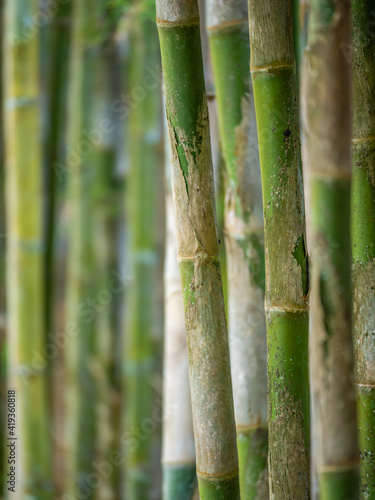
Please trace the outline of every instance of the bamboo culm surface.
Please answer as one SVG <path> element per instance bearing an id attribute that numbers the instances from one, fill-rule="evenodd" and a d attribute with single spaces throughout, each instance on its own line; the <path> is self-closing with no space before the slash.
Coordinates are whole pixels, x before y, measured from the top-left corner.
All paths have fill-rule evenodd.
<path id="1" fill-rule="evenodd" d="M 309 498 L 310 474 L 308 348 L 308 332 L 309 312 L 306 300 L 309 288 L 305 228 L 303 188 L 300 147 L 297 85 L 293 38 L 292 2 L 283 0 L 249 1 L 249 15 L 251 58 L 251 70 L 256 112 L 262 180 L 263 203 L 264 213 L 266 278 L 265 295 L 268 353 L 268 401 L 270 497 L 279 500 L 286 498 Z"/>
<path id="2" fill-rule="evenodd" d="M 115 417 L 116 394 L 113 379 L 114 360 L 116 351 L 115 320 L 116 295 L 111 288 L 109 277 L 115 268 L 116 237 L 114 227 L 119 208 L 116 204 L 116 194 L 114 182 L 115 162 L 115 131 L 114 118 L 111 108 L 113 97 L 114 44 L 111 39 L 116 25 L 116 18 L 108 7 L 108 2 L 103 0 L 92 6 L 94 16 L 94 29 L 91 33 L 88 64 L 90 78 L 86 85 L 89 102 L 88 129 L 91 133 L 92 151 L 88 158 L 88 167 L 92 173 L 92 186 L 90 191 L 91 203 L 91 215 L 95 236 L 92 254 L 94 272 L 93 293 L 98 304 L 95 320 L 95 343 L 93 353 L 93 369 L 96 399 L 93 403 L 97 422 L 95 440 L 95 461 L 100 464 L 105 463 L 113 449 L 117 449 L 118 443 L 116 436 Z M 96 489 L 96 495 L 101 500 L 110 500 L 116 497 L 116 486 L 118 482 L 118 469 L 114 466 L 112 474 L 102 474 L 100 485 Z"/>
<path id="3" fill-rule="evenodd" d="M 374 23 L 374 3 L 370 0 L 352 0 L 352 41 L 353 45 L 352 58 L 353 94 L 352 169 L 352 234 L 353 324 L 355 355 L 355 375 L 358 403 L 358 416 L 359 444 L 361 460 L 360 477 L 361 482 L 360 489 L 361 498 L 365 500 L 375 498 L 375 100 L 375 38 L 373 29 Z M 347 42 L 345 49 L 350 48 Z"/>
<path id="4" fill-rule="evenodd" d="M 221 0 L 209 0 L 208 5 L 207 23 L 218 107 L 220 136 L 226 170 L 225 237 L 227 262 L 229 335 L 240 476 L 241 500 L 268 499 L 267 445 L 268 441 L 267 422 L 267 394 L 266 324 L 264 310 L 264 293 L 265 281 L 263 216 L 261 190 L 261 180 L 254 104 L 249 67 L 250 50 L 249 43 L 249 31 L 246 1 L 227 4 Z"/>
<path id="5" fill-rule="evenodd" d="M 184 299 L 185 319 L 187 339 L 199 492 L 201 500 L 233 500 L 239 498 L 238 464 L 228 342 L 219 259 L 219 248 L 216 231 L 213 175 L 210 146 L 208 114 L 205 92 L 199 24 L 198 8 L 195 0 L 180 2 L 172 0 L 159 0 L 157 4 L 157 19 L 165 83 L 166 105 L 172 160 L 172 185 L 177 237 L 177 248 Z"/>
<path id="6" fill-rule="evenodd" d="M 80 155 L 77 164 L 65 172 L 65 181 L 67 185 L 66 201 L 69 209 L 66 298 L 66 325 L 70 338 L 66 351 L 65 363 L 66 377 L 66 432 L 67 452 L 66 457 L 67 471 L 65 492 L 67 498 L 84 496 L 88 499 L 92 499 L 95 492 L 88 480 L 93 471 L 92 458 L 96 451 L 96 415 L 97 393 L 93 368 L 95 357 L 96 327 L 96 314 L 87 304 L 87 299 L 94 295 L 96 274 L 93 269 L 94 258 L 92 241 L 93 235 L 93 195 L 94 174 L 92 166 L 92 144 L 82 131 L 90 131 L 91 123 L 90 95 L 92 82 L 95 77 L 92 66 L 93 25 L 96 21 L 95 1 L 90 3 L 74 2 L 72 13 L 72 41 L 70 55 L 71 82 L 69 90 L 67 144 Z M 80 144 L 85 144 L 87 149 L 79 148 Z M 65 160 L 69 166 L 69 157 Z"/>
<path id="7" fill-rule="evenodd" d="M 5 83 L 4 88 L 5 159 L 7 231 L 6 248 L 7 276 L 7 333 L 8 387 L 16 392 L 16 437 L 20 436 L 16 451 L 18 459 L 16 493 L 7 491 L 8 498 L 35 498 L 47 500 L 52 494 L 50 459 L 51 449 L 49 423 L 48 425 L 46 367 L 50 361 L 45 351 L 43 272 L 42 181 L 42 141 L 40 117 L 41 113 L 41 104 L 39 92 L 39 33 L 27 38 L 27 22 L 38 10 L 38 1 L 9 0 L 5 2 L 5 25 L 7 29 L 3 36 L 4 44 Z"/>
<path id="8" fill-rule="evenodd" d="M 308 42 L 303 69 L 303 98 L 306 103 L 306 159 L 309 172 L 311 193 L 312 273 L 311 310 L 311 373 L 314 378 L 314 398 L 316 437 L 316 465 L 322 500 L 347 500 L 359 498 L 358 479 L 358 454 L 355 394 L 353 382 L 353 354 L 351 330 L 351 280 L 350 225 L 351 156 L 350 152 L 351 122 L 350 114 L 351 92 L 350 65 L 342 46 L 350 43 L 350 0 L 329 3 L 324 0 L 313 0 L 310 4 Z"/>
<path id="9" fill-rule="evenodd" d="M 128 77 L 131 90 L 147 80 L 148 86 L 144 97 L 130 113 L 127 140 L 130 164 L 125 193 L 131 262 L 131 274 L 133 278 L 125 290 L 125 302 L 127 312 L 125 335 L 125 420 L 127 443 L 125 447 L 125 498 L 140 500 L 154 496 L 153 460 L 157 435 L 156 428 L 151 434 L 147 429 L 155 408 L 156 394 L 151 382 L 157 369 L 156 353 L 158 346 L 154 312 L 157 306 L 157 268 L 160 257 L 157 245 L 158 238 L 157 181 L 164 171 L 160 156 L 162 136 L 160 128 L 161 116 L 161 92 L 158 82 L 149 83 L 149 74 L 146 68 L 151 68 L 157 73 L 160 66 L 160 55 L 157 42 L 157 32 L 154 22 L 147 20 L 143 12 L 140 12 L 132 27 L 130 42 L 132 49 L 128 63 Z M 138 445 L 132 445 L 132 441 L 137 441 Z M 137 438 L 139 432 L 143 439 Z"/>
<path id="10" fill-rule="evenodd" d="M 188 359 L 185 328 L 183 298 L 177 255 L 176 235 L 171 186 L 169 143 L 165 139 L 165 175 L 166 197 L 166 246 L 164 276 L 165 313 L 163 409 L 163 450 L 162 454 L 163 470 L 163 500 L 173 500 L 177 498 L 184 500 L 191 500 L 197 488 L 195 453 L 191 404 Z M 165 138 L 169 137 L 165 114 Z"/>

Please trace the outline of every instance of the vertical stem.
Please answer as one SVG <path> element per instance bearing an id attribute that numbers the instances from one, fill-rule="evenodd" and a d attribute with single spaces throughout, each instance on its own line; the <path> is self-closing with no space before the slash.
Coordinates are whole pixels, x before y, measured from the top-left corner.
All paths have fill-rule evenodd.
<path id="1" fill-rule="evenodd" d="M 157 18 L 166 90 L 166 106 L 172 157 L 172 184 L 177 236 L 177 248 L 184 298 L 185 320 L 188 348 L 198 481 L 201 499 L 239 499 L 238 465 L 227 332 L 219 259 L 219 249 L 216 230 L 213 173 L 210 147 L 209 128 L 199 27 L 199 15 L 196 1 L 180 2 L 173 0 L 159 0 L 157 4 Z"/>
<path id="2" fill-rule="evenodd" d="M 66 121 L 66 106 L 67 86 L 65 77 L 69 54 L 71 0 L 59 6 L 57 13 L 51 20 L 49 41 L 51 45 L 49 60 L 50 73 L 49 78 L 49 103 L 47 123 L 48 122 L 46 154 L 46 187 L 47 197 L 46 216 L 47 220 L 46 225 L 45 289 L 46 304 L 45 311 L 46 332 L 49 333 L 54 329 L 53 316 L 54 282 L 55 275 L 54 260 L 56 215 L 56 210 L 58 190 L 57 177 L 53 171 L 53 164 L 62 159 L 62 152 L 61 147 Z"/>
<path id="3" fill-rule="evenodd" d="M 93 471 L 95 424 L 94 405 L 96 401 L 95 383 L 93 375 L 94 341 L 96 311 L 92 306 L 92 295 L 95 276 L 93 269 L 93 251 L 91 241 L 93 233 L 92 207 L 91 194 L 93 178 L 93 170 L 90 163 L 91 159 L 92 144 L 84 130 L 90 131 L 90 82 L 91 78 L 90 51 L 91 32 L 95 19 L 95 8 L 93 4 L 85 6 L 83 2 L 74 2 L 73 7 L 73 30 L 71 52 L 71 77 L 69 99 L 68 144 L 66 149 L 67 179 L 68 186 L 67 197 L 69 224 L 69 233 L 67 263 L 66 306 L 66 328 L 69 339 L 66 351 L 66 405 L 67 479 L 66 494 L 75 497 L 85 496 L 88 500 L 93 497 L 93 489 L 88 480 L 89 476 Z"/>
<path id="4" fill-rule="evenodd" d="M 168 152 L 168 144 L 166 144 L 166 215 L 167 223 L 165 269 L 164 279 L 165 283 L 165 329 L 164 352 L 164 385 L 163 392 L 164 396 L 163 445 L 163 500 L 173 500 L 177 498 L 181 500 L 192 500 L 196 487 L 196 478 L 195 455 L 189 376 L 188 358 L 185 329 L 182 288 L 177 259 L 176 234 L 170 178 L 170 156 Z"/>
<path id="5" fill-rule="evenodd" d="M 350 115 L 351 89 L 350 65 L 342 46 L 350 42 L 350 0 L 335 2 L 323 0 L 313 0 L 311 4 L 308 39 L 308 48 L 304 65 L 303 94 L 306 104 L 306 155 L 307 167 L 310 171 L 312 252 L 311 343 L 312 376 L 314 380 L 314 399 L 316 435 L 316 461 L 322 499 L 355 499 L 359 497 L 358 482 L 358 453 L 356 419 L 355 392 L 352 381 L 353 371 L 353 360 L 351 330 L 351 290 L 350 217 L 351 157 L 350 153 L 351 119 Z"/>
<path id="6" fill-rule="evenodd" d="M 308 291 L 308 266 L 306 246 L 302 170 L 301 163 L 298 110 L 298 98 L 293 38 L 292 0 L 268 0 L 260 2 L 249 0 L 249 12 L 251 55 L 251 66 L 258 132 L 262 182 L 265 235 L 266 281 L 265 299 L 268 343 L 268 399 L 270 497 L 276 499 L 309 497 L 309 392 L 308 369 L 308 306 L 305 301 Z"/>
<path id="7" fill-rule="evenodd" d="M 39 84 L 39 42 L 38 31 L 29 36 L 31 17 L 37 13 L 38 1 L 34 0 L 26 3 L 20 0 L 8 0 L 5 5 L 5 61 L 4 116 L 6 153 L 5 166 L 6 170 L 7 247 L 7 279 L 9 388 L 16 390 L 17 406 L 16 436 L 19 440 L 17 446 L 17 498 L 35 498 L 46 499 L 51 496 L 50 441 L 47 412 L 46 389 L 44 317 L 43 304 L 42 188 L 42 155 Z M 42 356 L 43 364 L 37 362 Z"/>
<path id="8" fill-rule="evenodd" d="M 267 445 L 267 401 L 266 326 L 264 310 L 264 244 L 261 184 L 254 104 L 249 68 L 250 53 L 247 8 L 247 1 L 226 6 L 217 0 L 212 0 L 208 5 L 208 28 L 219 115 L 220 136 L 228 179 L 226 194 L 225 230 L 228 278 L 229 333 L 234 400 L 239 458 L 241 499 L 246 500 L 268 498 Z"/>
<path id="9" fill-rule="evenodd" d="M 4 39 L 4 1 L 0 0 L 0 31 L 1 29 L 0 42 L 1 51 L 0 58 L 0 71 L 3 76 L 0 82 L 0 178 L 0 274 L 0 441 L 5 442 L 6 434 L 5 436 L 6 394 L 7 389 L 6 342 L 6 303 L 5 299 L 6 291 L 6 278 L 5 274 L 6 270 L 6 247 L 5 202 L 5 191 L 4 180 L 5 176 L 4 155 L 4 112 L 3 108 L 4 102 L 4 87 L 3 83 L 4 75 Z M 0 492 L 3 492 L 6 482 L 6 472 L 4 460 L 0 460 Z"/>
<path id="10" fill-rule="evenodd" d="M 157 33 L 154 23 L 145 19 L 145 13 L 141 11 L 136 13 L 137 17 L 130 36 L 129 86 L 130 94 L 137 97 L 133 107 L 129 109 L 128 140 L 130 167 L 126 189 L 126 203 L 132 265 L 131 274 L 133 278 L 126 291 L 127 318 L 125 336 L 125 411 L 126 429 L 128 438 L 125 446 L 126 464 L 125 494 L 128 499 L 141 500 L 151 497 L 154 486 L 153 481 L 153 451 L 156 440 L 157 422 L 153 417 L 155 407 L 156 395 L 152 386 L 152 382 L 157 366 L 156 354 L 158 346 L 154 311 L 157 303 L 157 279 L 159 256 L 157 245 L 160 225 L 157 208 L 158 196 L 157 190 L 158 178 L 162 173 L 159 153 L 162 138 L 161 129 L 161 93 L 160 84 L 153 75 L 158 74 L 160 66 L 160 56 L 157 43 Z M 136 441 L 138 446 L 132 445 L 132 441 Z"/>
<path id="11" fill-rule="evenodd" d="M 90 80 L 86 88 L 89 96 L 89 125 L 87 137 L 92 145 L 92 151 L 88 159 L 92 173 L 92 187 L 90 191 L 94 234 L 93 257 L 93 267 L 95 274 L 93 281 L 93 292 L 96 302 L 95 333 L 95 342 L 93 353 L 95 370 L 94 377 L 96 400 L 92 405 L 96 404 L 95 411 L 97 423 L 95 431 L 95 439 L 96 449 L 94 469 L 101 480 L 96 490 L 96 500 L 110 500 L 116 497 L 117 472 L 110 459 L 112 451 L 118 449 L 118 436 L 115 436 L 115 411 L 113 402 L 116 397 L 112 375 L 116 346 L 114 312 L 116 296 L 122 288 L 117 284 L 113 285 L 113 272 L 115 268 L 115 239 L 114 224 L 118 209 L 114 184 L 115 156 L 115 130 L 114 117 L 111 109 L 114 48 L 111 38 L 115 27 L 115 19 L 107 6 L 107 0 L 103 0 L 94 6 L 94 29 L 91 33 L 91 41 L 87 38 Z"/>
<path id="12" fill-rule="evenodd" d="M 373 97 L 375 93 L 375 63 L 374 4 L 369 0 L 352 0 L 353 72 L 353 128 L 352 137 L 353 147 L 352 214 L 353 324 L 355 353 L 355 372 L 358 402 L 359 445 L 361 454 L 361 495 L 364 500 L 375 497 L 375 103 Z M 348 54 L 349 44 L 344 47 Z"/>
<path id="13" fill-rule="evenodd" d="M 61 285 L 56 288 L 55 283 L 57 279 L 57 268 L 61 262 L 57 262 L 58 232 L 58 209 L 61 208 L 62 188 L 54 171 L 55 162 L 63 161 L 63 146 L 65 137 L 67 108 L 66 104 L 68 81 L 66 77 L 66 69 L 69 59 L 69 54 L 72 0 L 57 6 L 57 11 L 55 15 L 51 15 L 47 31 L 46 44 L 48 71 L 45 76 L 48 84 L 48 94 L 46 114 L 46 126 L 43 132 L 46 136 L 44 181 L 45 201 L 44 212 L 45 226 L 44 230 L 45 246 L 44 276 L 45 296 L 45 330 L 47 343 L 56 341 L 56 335 L 59 325 L 59 316 L 55 316 L 56 308 L 57 291 L 63 289 Z M 56 495 L 60 495 L 64 487 L 64 476 L 62 472 L 64 465 L 64 438 L 62 429 L 64 425 L 63 412 L 63 391 L 54 390 L 61 382 L 61 377 L 63 373 L 63 352 L 59 347 L 57 356 L 48 367 L 48 397 L 53 434 L 53 467 Z"/>

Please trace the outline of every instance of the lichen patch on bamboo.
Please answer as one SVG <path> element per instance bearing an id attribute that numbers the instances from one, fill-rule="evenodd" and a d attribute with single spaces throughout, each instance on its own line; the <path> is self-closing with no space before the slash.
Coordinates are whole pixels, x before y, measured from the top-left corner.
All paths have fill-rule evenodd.
<path id="1" fill-rule="evenodd" d="M 176 23 L 180 24 L 188 21 L 195 20 L 199 21 L 199 14 L 197 2 L 194 0 L 187 0 L 183 2 L 179 2 L 178 0 L 159 0 L 156 4 L 156 11 L 157 19 L 162 22 Z"/>
<path id="2" fill-rule="evenodd" d="M 361 384 L 375 385 L 375 291 L 374 287 L 375 279 L 375 260 L 370 260 L 364 265 L 359 262 L 354 262 L 353 267 L 353 281 L 354 297 L 353 304 L 354 326 L 354 344 L 356 359 L 356 381 Z"/>

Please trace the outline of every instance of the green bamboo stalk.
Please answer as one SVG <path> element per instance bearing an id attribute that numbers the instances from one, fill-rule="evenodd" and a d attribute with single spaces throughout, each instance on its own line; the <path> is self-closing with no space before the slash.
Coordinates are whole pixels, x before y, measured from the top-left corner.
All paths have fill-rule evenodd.
<path id="1" fill-rule="evenodd" d="M 45 138 L 44 156 L 45 164 L 44 172 L 45 200 L 44 214 L 45 224 L 44 233 L 45 243 L 44 275 L 45 297 L 45 323 L 46 343 L 54 342 L 56 333 L 59 329 L 58 321 L 60 317 L 56 316 L 57 302 L 63 294 L 58 295 L 58 289 L 64 287 L 55 287 L 59 265 L 57 249 L 58 245 L 59 227 L 57 215 L 62 203 L 63 195 L 63 184 L 59 183 L 54 170 L 55 162 L 64 161 L 63 143 L 65 139 L 67 106 L 66 101 L 68 86 L 68 80 L 65 76 L 69 58 L 70 30 L 71 24 L 70 20 L 72 0 L 57 6 L 57 13 L 51 17 L 49 23 L 45 29 L 45 38 L 40 41 L 47 59 L 42 74 L 45 79 L 44 84 L 48 90 L 44 132 Z M 58 356 L 47 365 L 48 375 L 48 399 L 53 438 L 53 477 L 56 495 L 60 496 L 64 488 L 64 476 L 62 472 L 64 465 L 63 441 L 64 443 L 63 392 L 54 390 L 63 370 L 63 352 L 59 349 Z"/>
<path id="2" fill-rule="evenodd" d="M 35 364 L 35 355 L 42 356 L 45 347 L 43 298 L 42 195 L 42 149 L 40 115 L 41 111 L 39 91 L 39 37 L 37 31 L 31 33 L 30 23 L 38 8 L 38 1 L 34 0 L 26 3 L 20 0 L 9 0 L 5 4 L 4 56 L 5 60 L 4 99 L 5 147 L 7 233 L 7 325 L 9 337 L 8 348 L 8 388 L 16 390 L 17 410 L 16 437 L 20 437 L 17 446 L 17 475 L 16 498 L 32 498 L 49 499 L 52 494 L 50 459 L 50 440 L 46 399 L 47 387 L 44 367 Z M 15 495 L 8 492 L 8 499 Z"/>
<path id="3" fill-rule="evenodd" d="M 351 122 L 350 114 L 351 92 L 350 64 L 341 46 L 350 42 L 350 0 L 333 3 L 322 0 L 313 0 L 310 4 L 308 47 L 304 64 L 303 85 L 303 95 L 306 105 L 306 163 L 310 173 L 311 205 L 312 292 L 311 301 L 311 373 L 314 378 L 314 394 L 316 437 L 316 465 L 322 500 L 359 499 L 358 476 L 358 451 L 356 421 L 355 390 L 352 382 L 353 370 L 353 359 L 351 331 L 351 293 L 350 212 L 351 160 L 350 150 Z"/>
<path id="4" fill-rule="evenodd" d="M 96 398 L 95 414 L 97 422 L 95 434 L 95 452 L 96 475 L 100 477 L 100 484 L 95 490 L 95 500 L 111 500 L 116 497 L 117 470 L 108 462 L 112 451 L 118 449 L 118 436 L 113 435 L 117 429 L 115 425 L 114 388 L 112 376 L 116 344 L 114 315 L 115 295 L 110 284 L 112 276 L 111 271 L 115 270 L 115 220 L 118 210 L 115 203 L 114 171 L 115 163 L 115 129 L 114 118 L 111 106 L 113 99 L 113 70 L 114 48 L 111 38 L 116 26 L 116 17 L 110 8 L 108 0 L 95 1 L 91 6 L 93 14 L 92 28 L 86 37 L 87 54 L 90 79 L 86 87 L 89 98 L 89 117 L 92 151 L 88 159 L 92 173 L 91 204 L 94 233 L 93 258 L 93 267 L 95 271 L 93 286 L 96 303 L 94 359 L 93 370 Z M 99 474 L 104 467 L 105 472 L 109 467 L 113 472 Z"/>
<path id="5" fill-rule="evenodd" d="M 68 409 L 70 449 L 67 461 L 69 466 L 67 491 L 68 495 L 102 500 L 114 497 L 116 474 L 101 473 L 103 463 L 107 465 L 111 452 L 119 446 L 112 434 L 114 415 L 111 375 L 114 337 L 114 327 L 112 321 L 113 296 L 109 284 L 111 276 L 112 244 L 110 240 L 110 228 L 113 215 L 112 192 L 112 178 L 114 163 L 114 123 L 111 114 L 111 80 L 109 72 L 113 47 L 110 42 L 116 20 L 106 0 L 99 1 L 93 0 L 83 7 L 75 5 L 75 23 L 72 66 L 71 113 L 69 144 L 80 156 L 79 162 L 69 174 L 69 192 L 71 212 L 70 230 L 69 273 L 67 291 L 67 311 L 68 325 L 74 325 L 77 332 L 69 346 L 67 370 L 68 374 Z"/>
<path id="6" fill-rule="evenodd" d="M 268 342 L 268 400 L 270 497 L 275 499 L 290 498 L 309 498 L 309 392 L 308 369 L 308 306 L 306 302 L 308 291 L 308 267 L 305 230 L 303 188 L 300 148 L 297 86 L 293 39 L 292 0 L 268 0 L 260 2 L 249 0 L 249 13 L 252 75 L 258 132 L 262 182 L 265 232 L 266 284 L 265 300 Z"/>
<path id="7" fill-rule="evenodd" d="M 71 51 L 71 80 L 69 92 L 69 118 L 67 140 L 69 148 L 66 163 L 69 168 L 67 172 L 67 201 L 69 213 L 69 232 L 67 262 L 66 305 L 66 326 L 69 336 L 66 352 L 66 434 L 67 451 L 66 458 L 67 479 L 65 492 L 68 498 L 83 497 L 89 499 L 93 497 L 92 487 L 87 483 L 89 475 L 93 472 L 91 463 L 94 456 L 95 419 L 93 408 L 96 396 L 93 376 L 90 370 L 94 354 L 94 330 L 92 312 L 85 301 L 92 295 L 94 278 L 91 239 L 93 233 L 90 194 L 92 183 L 92 174 L 89 161 L 90 143 L 83 135 L 83 130 L 89 130 L 90 122 L 88 85 L 90 81 L 90 47 L 84 44 L 86 40 L 90 41 L 90 30 L 93 19 L 93 5 L 88 6 L 81 2 L 74 2 L 73 7 L 73 27 Z M 75 151 L 75 163 L 71 159 L 71 151 Z"/>
<path id="8" fill-rule="evenodd" d="M 126 188 L 126 214 L 130 241 L 131 269 L 132 281 L 127 288 L 126 297 L 127 319 L 125 333 L 125 419 L 127 442 L 125 446 L 125 497 L 137 500 L 151 498 L 154 487 L 153 470 L 155 466 L 153 462 L 153 452 L 157 434 L 158 422 L 153 419 L 154 403 L 156 396 L 152 383 L 157 366 L 156 352 L 158 346 L 154 312 L 157 302 L 157 270 L 160 257 L 157 246 L 159 225 L 157 206 L 158 196 L 156 187 L 158 179 L 162 172 L 159 153 L 161 144 L 161 91 L 159 82 L 150 79 L 149 67 L 157 74 L 160 61 L 155 23 L 146 19 L 144 10 L 136 13 L 132 23 L 132 30 L 130 38 L 130 54 L 128 78 L 130 95 L 138 96 L 135 105 L 129 110 L 127 143 L 129 152 L 129 171 Z"/>
<path id="9" fill-rule="evenodd" d="M 352 135 L 353 151 L 352 210 L 353 329 L 355 352 L 355 371 L 358 405 L 359 446 L 361 455 L 361 469 L 360 473 L 361 485 L 361 499 L 373 499 L 375 495 L 375 346 L 374 338 L 375 332 L 375 169 L 375 105 L 373 97 L 375 93 L 375 37 L 370 22 L 374 23 L 373 1 L 352 0 L 353 70 L 353 130 Z"/>
<path id="10" fill-rule="evenodd" d="M 169 144 L 165 140 L 166 175 L 166 214 L 167 224 L 164 280 L 165 308 L 164 372 L 163 403 L 164 412 L 163 419 L 163 500 L 192 500 L 197 486 L 193 428 L 190 391 L 188 359 L 184 318 L 183 297 L 177 257 L 176 234 L 171 188 Z M 166 138 L 168 137 L 167 124 L 165 119 Z"/>
<path id="11" fill-rule="evenodd" d="M 208 28 L 218 107 L 221 144 L 223 149 L 228 179 L 226 193 L 225 233 L 228 276 L 228 286 L 229 332 L 235 415 L 237 431 L 237 442 L 239 457 L 241 498 L 245 500 L 268 498 L 267 444 L 267 399 L 266 326 L 264 310 L 264 289 L 265 285 L 263 220 L 260 172 L 254 103 L 249 68 L 250 49 L 249 44 L 249 32 L 246 0 L 226 5 L 220 0 L 211 0 L 208 4 Z"/>
<path id="12" fill-rule="evenodd" d="M 176 222 L 177 248 L 184 298 L 185 320 L 188 348 L 198 482 L 201 500 L 228 499 L 239 499 L 238 464 L 227 332 L 219 259 L 219 250 L 215 222 L 215 209 L 212 165 L 199 26 L 199 14 L 196 1 L 181 2 L 173 0 L 162 0 L 157 2 L 157 18 L 166 90 L 166 106 L 172 157 L 172 187 Z"/>
<path id="13" fill-rule="evenodd" d="M 67 90 L 66 67 L 69 57 L 70 29 L 70 20 L 72 1 L 70 0 L 60 5 L 55 16 L 51 18 L 48 34 L 49 52 L 48 66 L 49 70 L 48 91 L 48 106 L 46 150 L 46 183 L 47 189 L 45 245 L 46 250 L 45 263 L 45 313 L 46 333 L 51 333 L 54 328 L 53 315 L 54 302 L 55 256 L 56 221 L 56 210 L 58 193 L 58 179 L 53 170 L 54 163 L 62 160 L 63 154 L 62 145 L 65 132 L 66 118 L 66 102 Z"/>

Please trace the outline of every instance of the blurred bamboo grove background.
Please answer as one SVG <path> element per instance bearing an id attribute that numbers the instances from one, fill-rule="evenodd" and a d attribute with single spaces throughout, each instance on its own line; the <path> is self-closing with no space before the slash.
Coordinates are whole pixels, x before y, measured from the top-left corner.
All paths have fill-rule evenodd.
<path id="1" fill-rule="evenodd" d="M 0 0 L 1 45 L 0 143 L 0 499 L 35 500 L 375 500 L 375 3 L 371 0 Z"/>

